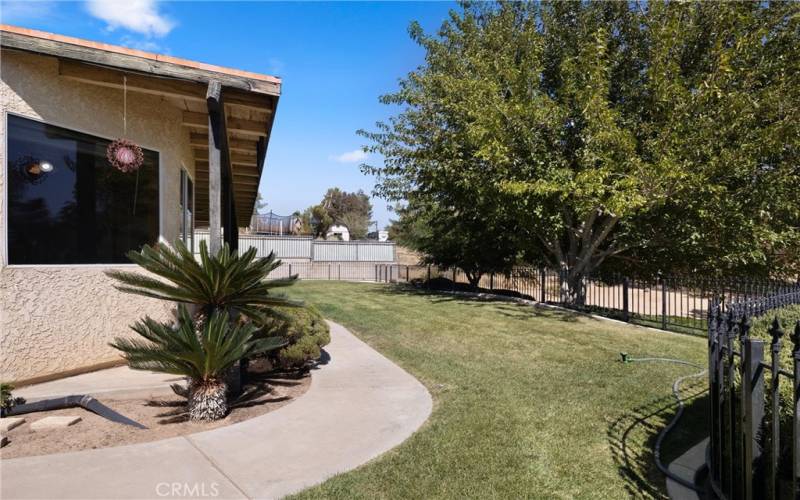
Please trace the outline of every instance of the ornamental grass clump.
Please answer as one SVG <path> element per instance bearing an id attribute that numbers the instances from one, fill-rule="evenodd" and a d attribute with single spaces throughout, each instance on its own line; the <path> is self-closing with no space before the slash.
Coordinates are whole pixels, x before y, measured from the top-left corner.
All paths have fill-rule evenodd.
<path id="1" fill-rule="evenodd" d="M 127 257 L 151 275 L 116 270 L 105 273 L 121 283 L 115 287 L 121 291 L 179 303 L 177 318 L 174 322 L 161 323 L 147 317 L 131 327 L 142 339 L 116 338 L 111 346 L 120 351 L 132 369 L 158 371 L 187 377 L 189 389 L 173 386 L 175 393 L 187 398 L 189 417 L 193 420 L 214 420 L 226 416 L 231 388 L 226 381 L 237 368 L 238 362 L 251 356 L 264 354 L 287 344 L 283 337 L 264 335 L 264 326 L 268 319 L 281 316 L 276 307 L 296 307 L 301 305 L 271 292 L 276 288 L 292 285 L 297 277 L 269 280 L 268 275 L 282 263 L 271 254 L 265 259 L 256 259 L 256 250 L 251 248 L 240 256 L 231 252 L 226 244 L 215 256 L 210 255 L 205 242 L 201 242 L 199 261 L 180 240 L 172 247 L 161 243 L 151 246 L 145 245 L 140 252 L 129 252 Z"/>

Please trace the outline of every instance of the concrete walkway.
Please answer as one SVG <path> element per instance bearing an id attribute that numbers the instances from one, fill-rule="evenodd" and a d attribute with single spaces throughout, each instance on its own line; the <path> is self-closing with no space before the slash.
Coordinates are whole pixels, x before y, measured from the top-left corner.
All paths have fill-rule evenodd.
<path id="1" fill-rule="evenodd" d="M 14 390 L 14 395 L 23 397 L 29 402 L 48 398 L 75 395 L 91 395 L 101 399 L 133 399 L 153 397 L 173 394 L 170 385 L 174 383 L 183 383 L 184 378 L 174 375 L 152 372 L 133 370 L 125 366 L 120 366 L 24 387 Z"/>
<path id="2" fill-rule="evenodd" d="M 0 494 L 4 500 L 20 498 L 157 498 L 170 497 L 193 498 L 278 498 L 319 483 L 335 474 L 353 469 L 403 442 L 427 419 L 432 409 L 432 400 L 425 387 L 410 375 L 359 340 L 341 326 L 330 322 L 332 342 L 326 349 L 331 358 L 329 363 L 314 372 L 310 390 L 296 401 L 278 410 L 244 422 L 197 434 L 148 443 L 54 455 L 2 460 Z"/>

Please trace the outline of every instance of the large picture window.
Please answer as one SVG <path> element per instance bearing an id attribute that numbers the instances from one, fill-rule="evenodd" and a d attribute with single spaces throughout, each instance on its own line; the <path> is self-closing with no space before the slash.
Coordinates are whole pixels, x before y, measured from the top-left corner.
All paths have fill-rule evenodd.
<path id="1" fill-rule="evenodd" d="M 159 159 L 157 151 L 144 150 L 144 164 L 135 172 L 125 173 L 111 166 L 106 159 L 108 140 L 8 114 L 6 178 L 8 182 L 7 244 L 9 264 L 85 264 L 128 263 L 126 252 L 157 241 L 159 234 L 159 197 L 158 193 Z"/>

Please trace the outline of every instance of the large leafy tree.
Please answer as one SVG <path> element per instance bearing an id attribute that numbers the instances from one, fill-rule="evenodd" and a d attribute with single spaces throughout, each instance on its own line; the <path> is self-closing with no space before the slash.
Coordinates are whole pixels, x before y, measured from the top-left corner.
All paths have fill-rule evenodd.
<path id="1" fill-rule="evenodd" d="M 411 207 L 438 213 L 459 214 L 478 209 L 517 242 L 511 251 L 524 254 L 530 263 L 545 263 L 564 270 L 570 294 L 579 301 L 582 277 L 603 265 L 624 262 L 627 269 L 675 271 L 683 270 L 767 272 L 779 265 L 786 269 L 797 262 L 789 256 L 800 247 L 798 152 L 800 93 L 800 7 L 795 3 L 773 3 L 547 2 L 537 3 L 465 4 L 432 37 L 413 24 L 410 35 L 426 50 L 426 63 L 401 81 L 399 90 L 382 97 L 384 103 L 402 105 L 404 110 L 373 132 L 361 132 L 372 141 L 370 149 L 383 155 L 384 164 L 363 169 L 378 176 L 377 194 L 392 200 L 406 199 Z"/>

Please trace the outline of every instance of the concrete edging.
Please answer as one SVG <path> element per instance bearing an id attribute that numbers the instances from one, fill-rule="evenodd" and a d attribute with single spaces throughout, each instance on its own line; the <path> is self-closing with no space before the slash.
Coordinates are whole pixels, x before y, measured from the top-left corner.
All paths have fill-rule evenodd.
<path id="1" fill-rule="evenodd" d="M 406 440 L 426 421 L 432 410 L 432 397 L 420 382 L 339 325 L 330 321 L 332 341 L 326 349 L 331 360 L 312 374 L 311 388 L 296 401 L 273 412 L 239 423 L 205 432 L 153 442 L 69 453 L 2 460 L 0 496 L 5 499 L 28 498 L 152 498 L 175 496 L 186 498 L 279 498 L 320 483 L 334 475 L 351 470 L 377 457 Z"/>

